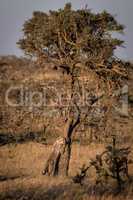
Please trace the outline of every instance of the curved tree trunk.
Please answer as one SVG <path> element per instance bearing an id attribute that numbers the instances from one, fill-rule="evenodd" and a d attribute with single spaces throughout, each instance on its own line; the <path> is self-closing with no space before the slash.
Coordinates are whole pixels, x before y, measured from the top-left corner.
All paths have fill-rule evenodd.
<path id="1" fill-rule="evenodd" d="M 75 129 L 80 122 L 80 113 L 78 107 L 76 106 L 78 114 L 75 120 L 70 118 L 67 121 L 64 132 L 64 137 L 59 137 L 53 145 L 52 151 L 47 161 L 44 169 L 42 173 L 44 174 L 42 175 L 47 175 L 51 176 L 60 175 L 64 176 L 68 175 L 69 165 L 71 153 L 71 141 L 72 135 Z M 88 107 L 88 110 L 92 109 L 91 108 L 91 104 L 92 105 L 100 99 L 103 95 L 99 95 L 98 97 L 92 98 L 91 102 L 90 103 L 90 107 Z M 88 111 L 87 110 L 87 114 L 84 116 L 86 117 L 88 113 Z"/>

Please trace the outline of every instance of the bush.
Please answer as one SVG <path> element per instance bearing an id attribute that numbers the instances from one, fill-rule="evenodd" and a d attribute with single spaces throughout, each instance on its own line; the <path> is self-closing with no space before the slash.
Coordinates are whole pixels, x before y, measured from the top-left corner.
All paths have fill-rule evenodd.
<path id="1" fill-rule="evenodd" d="M 109 181 L 109 178 L 112 178 L 116 180 L 119 190 L 122 186 L 124 182 L 128 179 L 129 179 L 128 166 L 133 161 L 129 160 L 129 155 L 131 152 L 131 151 L 130 147 L 122 148 L 117 147 L 116 143 L 116 139 L 117 138 L 113 137 L 112 145 L 107 146 L 105 151 L 98 155 L 96 155 L 95 159 L 92 159 L 88 167 L 83 166 L 81 169 L 81 172 L 74 177 L 73 180 L 75 183 L 79 183 L 81 184 L 86 175 L 87 170 L 91 168 L 89 167 L 94 167 L 96 172 L 96 184 L 103 184 L 105 180 L 105 182 Z"/>

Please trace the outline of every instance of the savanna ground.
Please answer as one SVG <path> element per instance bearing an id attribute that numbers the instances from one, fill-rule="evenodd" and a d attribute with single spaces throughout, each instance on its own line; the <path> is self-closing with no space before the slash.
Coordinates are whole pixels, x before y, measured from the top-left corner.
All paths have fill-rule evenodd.
<path id="1" fill-rule="evenodd" d="M 79 144 L 73 144 L 72 153 L 70 164 L 69 178 L 59 177 L 51 178 L 53 177 L 43 176 L 41 173 L 45 163 L 50 153 L 51 145 L 46 145 L 34 142 L 27 142 L 20 144 L 8 144 L 0 147 L 0 200 L 32 200 L 30 199 L 38 200 L 50 200 L 54 199 L 63 200 L 77 200 L 84 199 L 82 200 L 95 199 L 110 199 L 122 199 L 122 200 L 126 199 L 131 200 L 132 196 L 133 187 L 132 183 L 128 183 L 120 194 L 116 189 L 115 183 L 113 182 L 105 186 L 95 186 L 94 177 L 94 173 L 93 169 L 89 172 L 88 176 L 85 180 L 83 186 L 77 185 L 79 184 L 74 184 L 71 177 L 75 175 L 78 171 L 82 164 L 89 164 L 89 158 L 93 158 L 98 153 L 103 152 L 104 146 L 100 144 L 94 144 L 83 146 Z M 129 171 L 132 178 L 133 173 L 132 166 L 131 165 Z"/>
<path id="2" fill-rule="evenodd" d="M 19 108 L 15 109 L 5 106 L 3 98 L 6 90 L 10 85 L 15 85 L 24 83 L 28 86 L 37 90 L 37 91 L 41 88 L 40 83 L 41 81 L 45 82 L 46 80 L 45 68 L 37 67 L 32 64 L 27 64 L 28 61 L 24 61 L 25 63 L 18 59 L 15 62 L 15 58 L 10 59 L 4 58 L 1 62 L 0 75 L 1 83 L 0 87 L 1 91 L 0 96 L 1 110 L 0 123 L 0 146 L 0 158 L 0 200 L 63 200 L 100 200 L 110 200 L 114 199 L 119 200 L 125 200 L 123 199 L 132 200 L 133 198 L 133 186 L 132 181 L 125 184 L 124 189 L 120 192 L 117 191 L 115 182 L 111 180 L 110 184 L 101 186 L 101 185 L 95 186 L 95 174 L 94 169 L 90 171 L 82 186 L 73 183 L 72 178 L 78 172 L 80 167 L 84 164 L 88 164 L 90 158 L 94 158 L 97 153 L 101 153 L 104 149 L 104 145 L 100 144 L 91 144 L 81 145 L 75 142 L 72 147 L 72 154 L 70 164 L 69 177 L 66 178 L 62 177 L 55 177 L 55 178 L 42 175 L 42 171 L 51 151 L 52 146 L 51 144 L 56 140 L 55 130 L 47 130 L 46 134 L 44 134 L 43 125 L 44 127 L 44 115 L 39 121 L 36 114 L 33 120 L 30 117 L 30 112 L 26 109 Z M 116 128 L 120 129 L 124 138 L 124 147 L 128 146 L 132 146 L 133 139 L 132 136 L 133 129 L 132 122 L 132 106 L 131 109 L 129 118 L 119 118 L 120 123 Z M 131 72 L 131 80 L 129 83 L 130 102 L 133 102 L 132 88 L 133 82 Z M 129 173 L 132 180 L 133 175 L 133 165 L 130 164 Z M 17 95 L 13 93 L 13 99 L 17 100 Z M 26 128 L 30 128 L 31 134 L 29 135 Z M 56 127 L 55 124 L 50 123 L 50 126 Z M 50 75 L 53 73 L 48 71 Z M 44 143 L 45 144 L 39 143 L 39 141 Z M 62 125 L 61 127 L 61 134 L 62 132 Z M 7 134 L 11 132 L 13 134 Z M 55 78 L 55 71 L 54 76 Z"/>

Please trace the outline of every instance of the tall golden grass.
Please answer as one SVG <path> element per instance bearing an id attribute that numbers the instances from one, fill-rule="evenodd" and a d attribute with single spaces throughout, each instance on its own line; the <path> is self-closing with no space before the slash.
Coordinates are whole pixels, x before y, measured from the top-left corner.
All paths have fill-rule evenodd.
<path id="1" fill-rule="evenodd" d="M 93 169 L 88 175 L 89 177 L 83 186 L 78 185 L 73 183 L 71 177 L 75 175 L 83 163 L 87 164 L 89 163 L 89 159 L 94 157 L 97 153 L 101 153 L 105 147 L 103 145 L 99 145 L 81 146 L 77 144 L 74 144 L 72 150 L 72 156 L 70 162 L 69 178 L 59 177 L 55 177 L 55 178 L 44 176 L 41 173 L 42 170 L 51 150 L 51 145 L 45 145 L 37 143 L 29 142 L 30 143 L 18 144 L 12 144 L 6 145 L 0 148 L 0 177 L 3 177 L 3 181 L 0 181 L 0 200 L 6 200 L 4 199 L 13 200 L 50 200 L 54 199 L 63 200 L 114 200 L 112 199 L 121 200 L 132 200 L 132 194 L 133 188 L 132 184 L 127 185 L 127 187 L 122 192 L 118 194 L 116 190 L 111 186 L 109 189 L 109 186 L 105 187 L 97 186 L 97 188 L 94 184 L 94 176 Z M 130 167 L 130 175 L 133 171 Z"/>

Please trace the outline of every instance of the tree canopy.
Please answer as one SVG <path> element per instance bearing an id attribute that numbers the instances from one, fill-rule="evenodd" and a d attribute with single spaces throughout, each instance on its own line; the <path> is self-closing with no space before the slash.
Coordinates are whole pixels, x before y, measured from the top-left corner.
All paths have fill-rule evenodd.
<path id="1" fill-rule="evenodd" d="M 112 32 L 123 32 L 124 26 L 118 23 L 114 16 L 106 11 L 99 13 L 94 13 L 87 8 L 82 9 L 78 10 L 73 10 L 71 4 L 67 3 L 64 8 L 56 11 L 51 11 L 51 9 L 48 13 L 37 11 L 33 12 L 33 17 L 24 22 L 23 29 L 23 37 L 18 42 L 19 47 L 24 50 L 25 54 L 32 56 L 39 59 L 48 56 L 62 60 L 66 62 L 69 60 L 75 61 L 87 60 L 91 58 L 100 63 L 103 60 L 108 60 L 112 55 L 117 46 L 123 45 L 123 41 L 112 37 Z"/>

